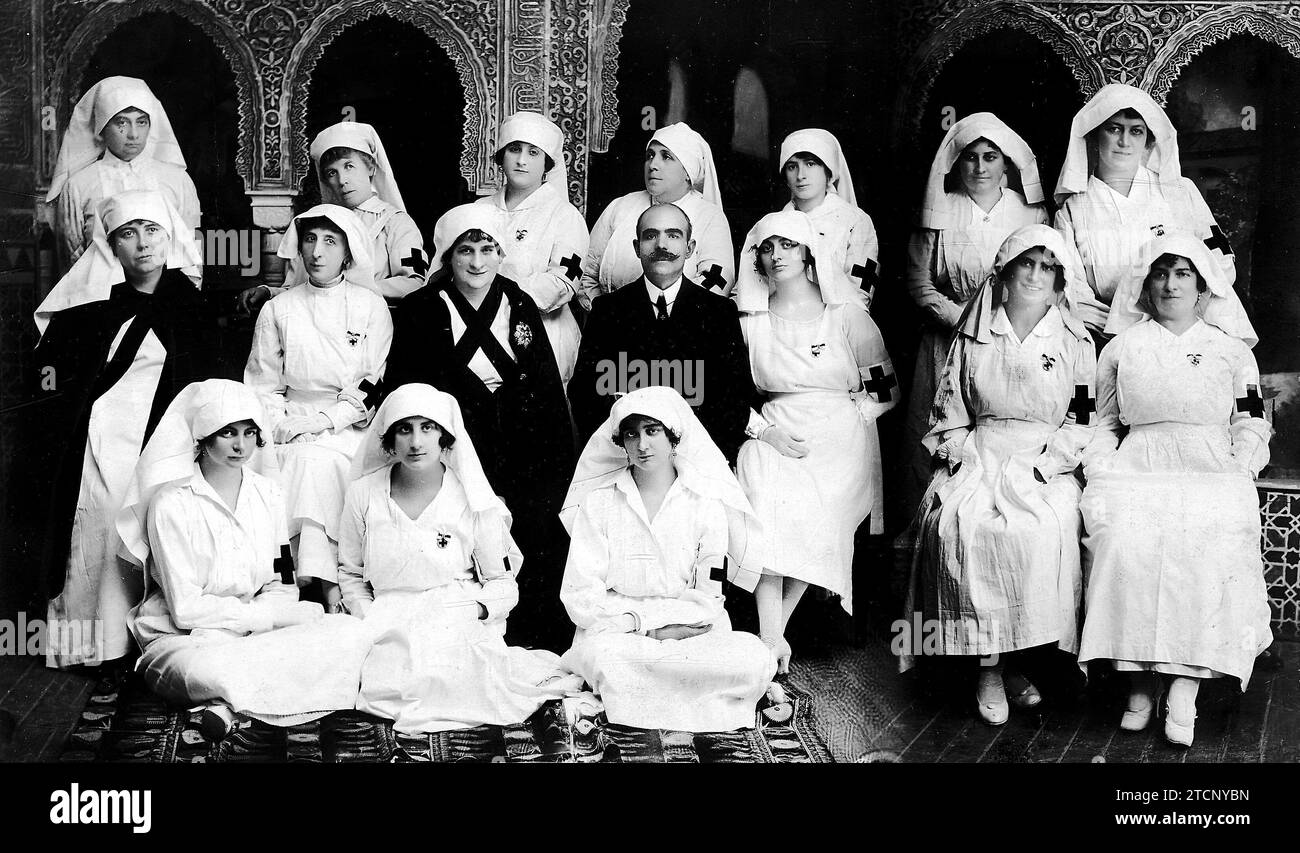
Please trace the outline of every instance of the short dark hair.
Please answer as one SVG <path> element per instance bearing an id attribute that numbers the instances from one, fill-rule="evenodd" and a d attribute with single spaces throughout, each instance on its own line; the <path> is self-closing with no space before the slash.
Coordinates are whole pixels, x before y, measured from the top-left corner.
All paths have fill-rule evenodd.
<path id="1" fill-rule="evenodd" d="M 689 216 L 682 208 L 675 204 L 670 202 L 657 202 L 646 208 L 638 217 L 636 223 L 634 237 L 639 240 L 640 239 L 641 227 L 644 216 L 654 209 L 662 207 L 671 207 L 677 210 L 682 215 L 686 222 L 685 236 L 688 241 L 691 239 L 692 231 L 692 224 Z"/>
<path id="2" fill-rule="evenodd" d="M 805 151 L 797 151 L 780 166 L 783 175 L 785 167 L 789 160 L 797 158 L 810 161 L 817 165 L 822 167 L 826 174 L 828 184 L 834 180 L 834 176 L 829 168 L 822 159 L 811 152 Z"/>
<path id="3" fill-rule="evenodd" d="M 219 434 L 233 425 L 231 424 L 226 424 L 211 434 L 199 440 L 198 442 L 200 449 L 206 449 L 211 447 Z M 265 434 L 260 426 L 254 423 L 254 427 L 257 431 L 256 447 L 261 448 L 266 446 Z"/>
<path id="4" fill-rule="evenodd" d="M 490 241 L 500 252 L 503 248 L 496 239 L 486 232 L 476 228 L 472 228 L 457 236 L 443 252 L 441 256 L 442 269 L 449 270 L 452 254 L 457 246 L 464 242 L 476 243 L 486 241 Z"/>
<path id="5" fill-rule="evenodd" d="M 762 267 L 761 257 L 758 251 L 764 241 L 771 238 L 766 238 L 755 246 L 755 253 L 754 268 L 761 278 L 766 276 Z M 806 266 L 810 268 L 815 265 L 815 259 L 811 251 L 811 247 L 806 244 L 802 244 L 804 248 L 804 254 Z"/>
<path id="6" fill-rule="evenodd" d="M 969 148 L 981 142 L 986 143 L 998 151 L 1003 156 L 1008 184 L 1013 176 L 1018 177 L 1018 170 L 1013 161 L 1009 158 L 998 144 L 986 137 L 978 137 L 963 147 L 956 160 L 944 177 L 944 192 L 956 192 L 963 189 L 959 172 L 961 157 Z"/>
<path id="7" fill-rule="evenodd" d="M 1152 262 L 1143 281 L 1139 301 L 1145 300 L 1145 295 L 1150 285 L 1154 268 L 1160 265 L 1171 265 L 1180 259 L 1186 260 L 1197 276 L 1197 293 L 1203 293 L 1208 289 L 1208 285 L 1204 277 L 1191 259 L 1174 253 L 1164 253 Z"/>
<path id="8" fill-rule="evenodd" d="M 634 413 L 627 416 L 621 420 L 613 437 L 614 443 L 622 447 L 622 434 L 626 431 L 634 429 L 643 422 L 662 427 L 670 442 L 671 446 L 676 447 L 680 441 L 680 435 L 657 419 L 646 415 Z"/>
<path id="9" fill-rule="evenodd" d="M 378 171 L 377 162 L 369 153 L 345 146 L 336 146 L 326 150 L 321 156 L 318 162 L 318 169 L 322 170 L 334 162 L 355 155 L 361 159 L 372 173 Z"/>
<path id="10" fill-rule="evenodd" d="M 1146 141 L 1145 146 L 1148 150 L 1153 147 L 1156 141 L 1156 136 L 1147 119 L 1137 110 L 1127 106 L 1113 114 L 1086 135 L 1088 139 L 1095 142 L 1096 138 L 1104 124 L 1116 115 L 1126 119 L 1142 121 L 1146 129 Z"/>
<path id="11" fill-rule="evenodd" d="M 153 220 L 138 219 L 134 219 L 123 223 L 107 235 L 110 248 L 115 248 L 121 237 L 120 232 L 124 229 L 131 226 L 136 223 L 147 222 L 153 222 Z M 161 223 L 153 223 L 161 226 L 165 232 L 169 230 Z"/>
<path id="12" fill-rule="evenodd" d="M 315 229 L 326 230 L 341 237 L 345 248 L 344 268 L 352 265 L 352 257 L 351 248 L 345 232 L 332 220 L 325 216 L 301 217 L 297 220 L 298 238 L 298 251 L 301 256 L 301 244 L 304 237 L 308 232 Z"/>
<path id="13" fill-rule="evenodd" d="M 391 425 L 381 436 L 381 447 L 385 452 L 392 453 L 395 448 L 396 429 L 401 420 Z M 428 418 L 440 429 L 439 444 L 440 451 L 451 448 L 455 442 L 455 436 L 450 433 L 438 422 Z"/>
<path id="14" fill-rule="evenodd" d="M 503 162 L 504 154 L 509 145 L 517 143 L 529 145 L 535 147 L 543 151 L 545 162 L 545 172 L 548 172 L 555 167 L 555 160 L 539 146 L 520 140 L 512 140 L 502 145 L 502 146 L 493 156 L 493 162 L 499 166 L 503 166 Z"/>
<path id="15" fill-rule="evenodd" d="M 1004 284 L 1009 281 L 1013 271 L 1012 269 L 1016 261 L 1029 252 L 1034 250 L 1051 251 L 1045 246 L 1040 245 L 1027 248 L 1009 262 L 1005 264 L 999 274 L 999 280 Z M 1055 275 L 1054 290 L 1059 293 L 1065 290 L 1066 284 L 1065 267 L 1058 256 Z"/>

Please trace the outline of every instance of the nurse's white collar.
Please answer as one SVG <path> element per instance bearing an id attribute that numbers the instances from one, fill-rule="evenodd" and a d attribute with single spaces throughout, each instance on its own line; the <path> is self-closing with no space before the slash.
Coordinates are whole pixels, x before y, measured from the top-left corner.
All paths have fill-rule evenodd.
<path id="1" fill-rule="evenodd" d="M 1058 332 L 1064 323 L 1058 306 L 1051 306 L 1027 337 L 1048 337 Z M 995 313 L 989 328 L 992 333 L 1011 336 L 1019 340 L 1016 335 L 1003 305 L 999 305 Z"/>
<path id="2" fill-rule="evenodd" d="M 648 526 L 651 522 L 639 491 L 632 474 L 632 469 L 630 465 L 618 475 L 614 482 L 614 487 L 623 493 L 629 505 Z M 667 491 L 660 507 L 660 514 L 678 492 L 687 490 L 680 472 Z"/>
<path id="3" fill-rule="evenodd" d="M 386 210 L 388 206 L 379 195 L 377 191 L 373 191 L 372 195 L 357 205 L 355 209 L 364 210 L 371 213 L 382 213 Z"/>
<path id="4" fill-rule="evenodd" d="M 1005 207 L 1009 193 L 1007 188 L 1003 187 L 998 200 L 990 210 L 985 212 L 972 197 L 963 190 L 959 191 L 960 195 L 966 200 L 970 214 L 970 221 L 982 221 L 1000 214 Z"/>
<path id="5" fill-rule="evenodd" d="M 245 463 L 240 489 L 236 501 L 236 506 L 232 508 L 221 498 L 204 476 L 197 459 L 194 464 L 193 473 L 187 484 L 196 495 L 205 497 L 230 514 L 237 514 L 239 507 L 244 505 L 247 501 L 246 494 L 250 487 L 250 479 L 247 468 L 251 461 Z"/>

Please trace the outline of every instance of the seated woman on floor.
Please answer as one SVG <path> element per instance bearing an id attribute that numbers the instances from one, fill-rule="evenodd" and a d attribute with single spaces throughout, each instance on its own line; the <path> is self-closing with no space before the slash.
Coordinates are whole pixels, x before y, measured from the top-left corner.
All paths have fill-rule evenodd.
<path id="1" fill-rule="evenodd" d="M 240 718 L 251 717 L 274 726 L 291 726 L 355 706 L 362 665 L 371 643 L 363 623 L 348 616 L 326 616 L 318 604 L 299 601 L 298 590 L 286 570 L 275 565 L 288 541 L 282 495 L 277 483 L 249 469 L 249 462 L 265 443 L 262 426 L 266 421 L 257 395 L 242 383 L 213 379 L 188 385 L 171 403 L 142 453 L 116 526 L 123 543 L 122 556 L 147 571 L 145 600 L 132 610 L 128 623 L 143 652 L 138 664 L 147 685 L 164 700 L 178 705 L 207 705 L 202 731 L 213 738 L 225 736 Z"/>
<path id="2" fill-rule="evenodd" d="M 519 599 L 515 576 L 524 561 L 510 534 L 511 513 L 488 483 L 454 397 L 423 383 L 397 387 L 379 408 L 355 460 L 340 527 L 340 583 L 346 608 L 376 632 L 376 643 L 364 665 L 358 709 L 393 720 L 397 731 L 419 733 L 523 722 L 549 700 L 581 687 L 581 680 L 562 671 L 555 653 L 507 646 L 503 638 L 507 617 Z"/>
<path id="3" fill-rule="evenodd" d="M 754 726 L 756 704 L 766 691 L 777 668 L 773 652 L 755 635 L 731 630 L 721 587 L 731 557 L 732 581 L 752 592 L 761 573 L 763 545 L 755 514 L 725 460 L 683 398 L 672 389 L 654 385 L 616 400 L 605 425 L 588 440 L 560 515 L 572 538 L 560 597 L 578 630 L 562 663 L 583 678 L 602 699 L 609 722 L 628 726 L 686 731 L 723 731 Z"/>

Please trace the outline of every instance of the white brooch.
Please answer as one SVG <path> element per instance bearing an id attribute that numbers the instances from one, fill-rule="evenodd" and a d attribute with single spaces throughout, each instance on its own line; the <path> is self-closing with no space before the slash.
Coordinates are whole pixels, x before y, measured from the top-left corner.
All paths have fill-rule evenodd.
<path id="1" fill-rule="evenodd" d="M 525 322 L 518 322 L 513 331 L 513 340 L 516 346 L 520 348 L 527 348 L 531 343 L 533 339 L 533 335 L 530 327 Z"/>

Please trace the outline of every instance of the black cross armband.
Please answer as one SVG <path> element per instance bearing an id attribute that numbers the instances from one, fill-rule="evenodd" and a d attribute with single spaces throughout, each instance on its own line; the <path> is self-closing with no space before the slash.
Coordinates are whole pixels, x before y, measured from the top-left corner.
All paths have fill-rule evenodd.
<path id="1" fill-rule="evenodd" d="M 1075 385 L 1075 393 L 1069 404 L 1068 412 L 1075 415 L 1077 423 L 1085 426 L 1090 424 L 1090 414 L 1096 411 L 1095 398 L 1089 395 L 1087 385 Z"/>

